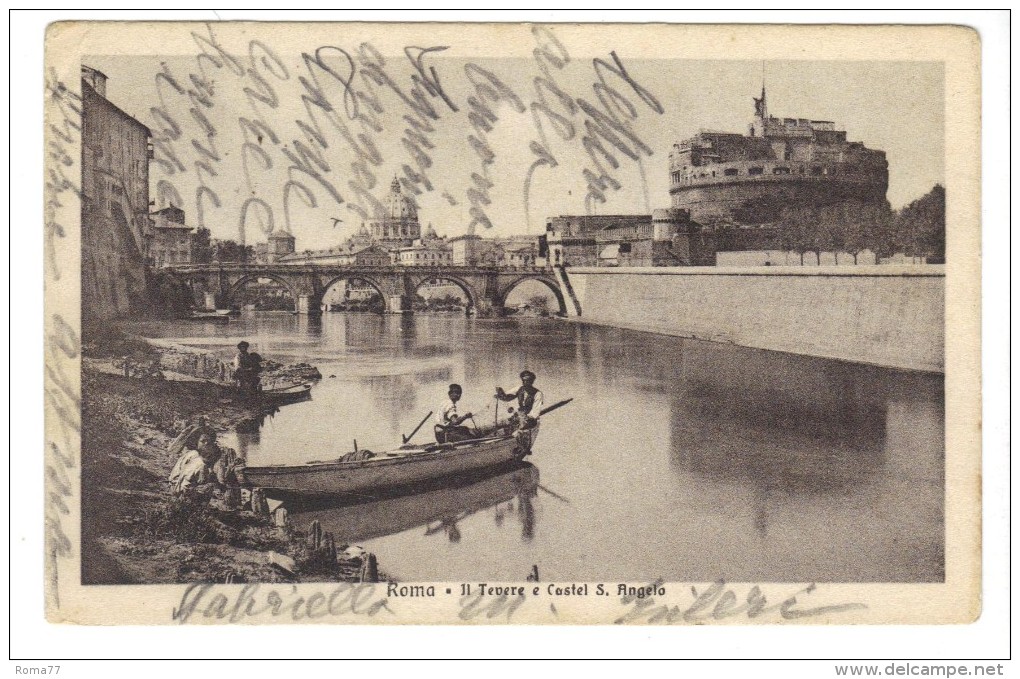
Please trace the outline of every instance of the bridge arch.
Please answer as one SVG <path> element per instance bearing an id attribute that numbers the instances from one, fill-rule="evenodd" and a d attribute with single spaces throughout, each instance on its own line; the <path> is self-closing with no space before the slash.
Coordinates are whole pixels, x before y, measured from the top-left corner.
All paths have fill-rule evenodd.
<path id="1" fill-rule="evenodd" d="M 386 313 L 390 311 L 390 300 L 385 288 L 381 285 L 379 281 L 374 279 L 370 276 L 357 273 L 337 275 L 330 277 L 321 288 L 322 292 L 319 298 L 320 303 L 324 300 L 333 286 L 338 283 L 346 281 L 361 281 L 368 284 L 371 287 L 380 295 L 383 303 L 383 309 Z"/>
<path id="2" fill-rule="evenodd" d="M 429 281 L 439 281 L 452 283 L 460 289 L 465 295 L 470 306 L 477 310 L 479 309 L 480 296 L 475 287 L 459 276 L 443 273 L 433 275 L 423 276 L 412 281 L 413 287 L 413 294 L 417 294 L 418 290 Z"/>
<path id="3" fill-rule="evenodd" d="M 260 279 L 270 279 L 280 284 L 287 290 L 291 297 L 294 308 L 294 311 L 298 311 L 298 293 L 293 284 L 284 277 L 272 273 L 262 272 L 256 272 L 243 275 L 232 284 L 227 292 L 225 303 L 227 307 L 232 307 L 237 296 L 248 283 L 256 282 Z"/>
<path id="4" fill-rule="evenodd" d="M 524 282 L 531 281 L 536 281 L 543 284 L 550 289 L 556 298 L 559 309 L 560 315 L 567 315 L 567 308 L 565 299 L 557 281 L 550 276 L 541 274 L 533 274 L 531 275 L 523 275 L 515 279 L 503 287 L 499 292 L 496 302 L 498 306 L 503 307 L 511 292 Z"/>

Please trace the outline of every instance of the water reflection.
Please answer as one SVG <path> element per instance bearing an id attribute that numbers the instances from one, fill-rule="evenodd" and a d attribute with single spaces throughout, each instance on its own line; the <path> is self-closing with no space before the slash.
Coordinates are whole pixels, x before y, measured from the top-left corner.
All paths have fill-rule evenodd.
<path id="1" fill-rule="evenodd" d="M 443 536 L 451 543 L 459 543 L 462 538 L 460 524 L 470 517 L 493 508 L 492 515 L 496 528 L 502 527 L 508 516 L 516 517 L 520 525 L 521 541 L 528 542 L 534 537 L 536 519 L 532 501 L 537 493 L 539 476 L 538 469 L 529 463 L 514 468 L 495 471 L 486 476 L 480 475 L 459 478 L 432 485 L 424 491 L 408 495 L 364 499 L 354 504 L 343 504 L 342 500 L 332 505 L 305 506 L 291 505 L 291 517 L 300 527 L 318 520 L 325 531 L 331 531 L 337 540 L 349 543 L 360 542 L 424 527 L 423 535 L 427 537 Z"/>
<path id="2" fill-rule="evenodd" d="M 260 353 L 277 360 L 314 362 L 327 378 L 314 385 L 313 401 L 285 406 L 245 442 L 250 464 L 297 463 L 340 456 L 356 438 L 363 449 L 389 450 L 444 398 L 450 381 L 464 385 L 463 407 L 484 423 L 496 415 L 491 398 L 496 385 L 512 388 L 522 367 L 535 371 L 547 404 L 574 396 L 572 404 L 546 417 L 532 460 L 555 493 L 511 492 L 473 512 L 469 488 L 449 489 L 419 500 L 424 506 L 381 512 L 417 523 L 390 523 L 389 532 L 358 529 L 377 514 L 347 507 L 333 532 L 359 534 L 391 572 L 409 580 L 521 579 L 537 564 L 544 578 L 562 580 L 679 580 L 940 582 L 944 577 L 944 390 L 943 377 L 552 320 L 326 314 L 318 321 L 255 314 L 223 326 L 150 325 L 138 331 L 229 353 L 240 336 L 251 340 Z"/>

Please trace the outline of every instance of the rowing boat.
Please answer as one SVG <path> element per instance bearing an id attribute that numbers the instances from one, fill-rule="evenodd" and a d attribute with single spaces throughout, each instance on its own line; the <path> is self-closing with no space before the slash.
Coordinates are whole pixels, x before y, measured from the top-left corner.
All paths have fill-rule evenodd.
<path id="1" fill-rule="evenodd" d="M 311 498 L 307 501 L 288 500 L 289 517 L 297 525 L 306 525 L 318 520 L 324 531 L 332 532 L 338 543 L 357 543 L 436 523 L 450 523 L 480 511 L 511 501 L 529 502 L 538 492 L 539 473 L 537 468 L 527 463 L 436 481 L 411 494 L 375 493 L 369 497 L 339 498 Z"/>
<path id="2" fill-rule="evenodd" d="M 275 405 L 279 405 L 304 400 L 310 396 L 311 383 L 302 383 L 276 387 L 262 388 L 259 393 L 259 398 L 264 402 Z"/>
<path id="3" fill-rule="evenodd" d="M 406 444 L 392 451 L 378 453 L 362 450 L 331 461 L 319 461 L 298 465 L 275 465 L 248 467 L 243 472 L 249 484 L 279 493 L 317 495 L 360 495 L 386 489 L 410 488 L 431 481 L 504 465 L 521 460 L 530 453 L 538 433 L 537 424 L 534 428 L 509 434 L 499 433 L 490 436 L 453 443 L 439 443 L 423 445 Z"/>

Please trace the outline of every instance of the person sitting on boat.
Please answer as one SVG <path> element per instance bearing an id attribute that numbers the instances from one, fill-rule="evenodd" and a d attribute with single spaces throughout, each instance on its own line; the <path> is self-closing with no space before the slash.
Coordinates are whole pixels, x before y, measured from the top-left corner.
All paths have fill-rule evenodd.
<path id="1" fill-rule="evenodd" d="M 536 375 L 529 370 L 525 370 L 520 373 L 521 385 L 514 393 L 508 393 L 498 386 L 495 398 L 504 401 L 517 401 L 518 405 L 517 410 L 512 417 L 519 429 L 529 429 L 534 427 L 538 422 L 543 405 L 543 396 L 541 391 L 534 386 Z"/>
<path id="2" fill-rule="evenodd" d="M 471 429 L 462 423 L 472 418 L 472 413 L 468 412 L 462 415 L 458 413 L 458 402 L 461 398 L 463 391 L 459 384 L 450 384 L 448 392 L 448 400 L 443 403 L 437 411 L 435 432 L 437 441 L 441 443 L 451 443 L 475 438 Z"/>
<path id="3" fill-rule="evenodd" d="M 244 397 L 253 397 L 258 393 L 260 381 L 259 373 L 261 372 L 261 358 L 258 354 L 248 353 L 249 343 L 241 340 L 237 345 L 238 350 L 233 363 L 234 377 Z"/>

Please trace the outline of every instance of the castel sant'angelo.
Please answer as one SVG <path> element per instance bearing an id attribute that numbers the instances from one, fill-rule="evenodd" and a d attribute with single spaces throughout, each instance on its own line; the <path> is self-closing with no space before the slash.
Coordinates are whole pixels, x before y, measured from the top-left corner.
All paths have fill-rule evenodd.
<path id="1" fill-rule="evenodd" d="M 756 203 L 771 202 L 785 206 L 818 205 L 848 200 L 883 204 L 888 186 L 888 166 L 884 152 L 866 148 L 862 142 L 848 142 L 846 131 L 837 130 L 834 122 L 793 118 L 779 118 L 768 114 L 765 87 L 760 98 L 755 98 L 755 115 L 747 134 L 703 131 L 692 138 L 674 145 L 669 157 L 671 206 L 689 211 L 692 220 L 702 224 L 718 222 L 748 222 L 748 208 Z"/>

